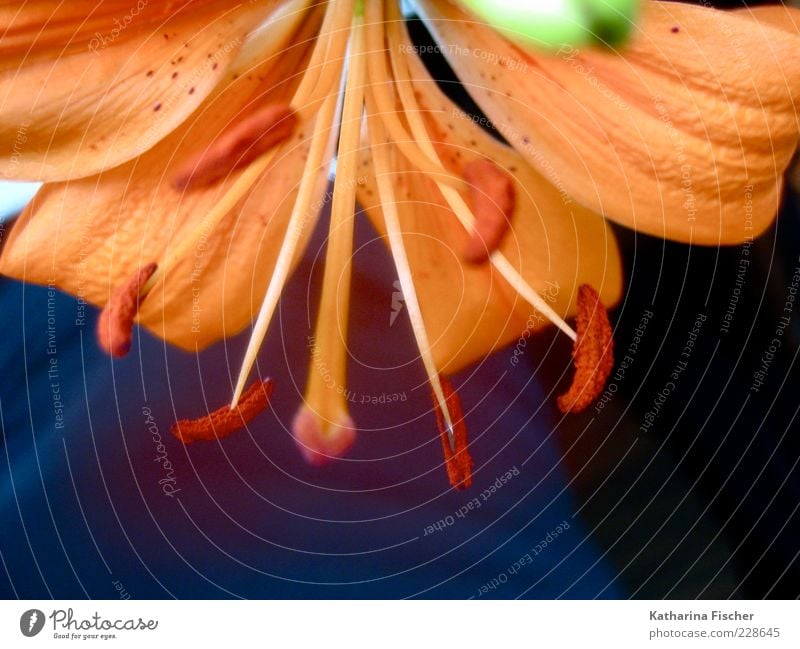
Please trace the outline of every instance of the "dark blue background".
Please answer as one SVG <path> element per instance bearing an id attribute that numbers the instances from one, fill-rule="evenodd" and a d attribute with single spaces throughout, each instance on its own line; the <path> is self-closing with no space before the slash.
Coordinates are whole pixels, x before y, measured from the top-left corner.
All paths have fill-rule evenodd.
<path id="1" fill-rule="evenodd" d="M 74 325 L 78 304 L 71 298 L 55 293 L 57 355 L 48 355 L 48 289 L 7 281 L 0 283 L 0 299 L 10 317 L 4 333 L 0 386 L 4 447 L 0 487 L 2 514 L 0 587 L 5 597 L 116 597 L 115 579 L 134 597 L 470 597 L 496 578 L 566 521 L 570 528 L 491 595 L 545 597 L 612 597 L 624 594 L 614 571 L 579 517 L 569 471 L 553 429 L 556 421 L 546 381 L 540 388 L 526 363 L 512 369 L 509 353 L 497 354 L 460 391 L 468 414 L 477 469 L 473 489 L 460 494 L 450 490 L 441 462 L 441 448 L 421 367 L 412 362 L 416 351 L 404 315 L 389 328 L 394 275 L 382 245 L 364 225 L 359 234 L 358 272 L 355 278 L 351 341 L 353 357 L 350 386 L 355 395 L 406 394 L 406 401 L 391 405 L 353 404 L 352 413 L 363 432 L 349 457 L 322 470 L 304 465 L 286 429 L 298 405 L 306 371 L 306 285 L 312 264 L 306 262 L 294 278 L 280 309 L 280 332 L 273 328 L 260 357 L 260 372 L 277 381 L 272 410 L 258 418 L 250 430 L 218 443 L 183 446 L 167 432 L 175 416 L 197 415 L 226 401 L 246 335 L 194 356 L 171 348 L 143 333 L 129 358 L 115 363 L 98 351 L 93 337 L 94 309 L 83 328 Z M 165 441 L 179 491 L 173 499 L 164 495 L 158 483 L 165 475 L 141 409 L 149 407 Z M 462 520 L 453 514 L 513 466 L 520 474 Z M 67 426 L 57 431 L 51 399 L 50 358 L 56 358 Z M 451 515 L 456 523 L 425 537 L 424 529 Z M 362 363 L 385 368 L 406 364 L 401 370 L 367 370 Z"/>

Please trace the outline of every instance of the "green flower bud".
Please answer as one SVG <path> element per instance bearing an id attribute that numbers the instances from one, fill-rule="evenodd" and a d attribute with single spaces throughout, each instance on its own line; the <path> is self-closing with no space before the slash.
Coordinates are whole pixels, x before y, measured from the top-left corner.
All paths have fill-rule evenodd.
<path id="1" fill-rule="evenodd" d="M 605 44 L 618 45 L 624 42 L 631 31 L 640 0 L 461 0 L 472 12 L 512 40 L 546 50 L 556 50 L 565 46 L 579 46 Z"/>

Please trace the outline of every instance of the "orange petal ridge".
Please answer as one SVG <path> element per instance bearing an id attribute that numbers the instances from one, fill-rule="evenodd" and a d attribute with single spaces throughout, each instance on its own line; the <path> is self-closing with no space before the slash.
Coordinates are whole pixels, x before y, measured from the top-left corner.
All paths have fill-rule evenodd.
<path id="1" fill-rule="evenodd" d="M 581 285 L 578 291 L 576 325 L 577 335 L 572 354 L 574 360 L 575 370 L 573 381 L 568 391 L 557 398 L 557 405 L 563 413 L 579 413 L 586 409 L 603 391 L 606 381 L 614 366 L 612 326 L 610 324 L 607 311 L 600 301 L 598 293 L 589 285 Z"/>

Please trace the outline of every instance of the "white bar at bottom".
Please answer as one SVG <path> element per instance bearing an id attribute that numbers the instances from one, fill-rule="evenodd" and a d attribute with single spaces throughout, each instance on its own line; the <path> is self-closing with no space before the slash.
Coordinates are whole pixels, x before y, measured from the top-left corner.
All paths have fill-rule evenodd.
<path id="1" fill-rule="evenodd" d="M 436 647 L 577 646 L 600 648 L 696 646 L 758 648 L 800 647 L 800 604 L 795 601 L 595 601 L 144 601 L 5 601 L 0 604 L 0 647 L 101 646 L 144 648 L 200 646 L 247 647 L 321 646 L 332 649 Z"/>

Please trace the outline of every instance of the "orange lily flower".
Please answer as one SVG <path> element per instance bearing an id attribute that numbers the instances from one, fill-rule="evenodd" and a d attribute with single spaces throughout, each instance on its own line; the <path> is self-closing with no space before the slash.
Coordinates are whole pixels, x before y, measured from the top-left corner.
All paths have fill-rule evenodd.
<path id="1" fill-rule="evenodd" d="M 193 351 L 254 326 L 231 405 L 200 420 L 177 422 L 173 432 L 185 442 L 221 437 L 246 424 L 265 406 L 273 386 L 267 381 L 245 385 L 286 281 L 302 252 L 323 205 L 332 203 L 327 256 L 306 397 L 294 423 L 294 433 L 307 460 L 317 464 L 346 453 L 356 435 L 346 402 L 347 324 L 353 233 L 356 200 L 390 247 L 431 389 L 450 479 L 455 488 L 470 485 L 472 464 L 457 395 L 444 377 L 535 329 L 554 323 L 575 341 L 576 381 L 558 403 L 564 411 L 581 411 L 600 392 L 613 364 L 611 326 L 604 310 L 619 301 L 623 285 L 620 256 L 607 218 L 646 233 L 695 244 L 734 244 L 767 228 L 778 210 L 783 175 L 798 144 L 800 12 L 780 6 L 731 12 L 679 3 L 646 1 L 630 42 L 618 51 L 563 48 L 555 55 L 529 50 L 473 17 L 455 0 L 417 0 L 416 7 L 464 86 L 505 141 L 501 141 L 446 97 L 420 60 L 395 0 L 367 0 L 358 12 L 356 0 L 151 1 L 134 13 L 130 2 L 66 3 L 44 0 L 15 9 L 0 8 L 3 96 L 0 165 L 7 177 L 45 183 L 10 231 L 0 257 L 0 273 L 31 282 L 54 285 L 102 308 L 99 342 L 115 356 L 126 353 L 134 321 L 177 346 Z M 332 194 L 324 194 L 333 157 L 337 172 Z M 577 314 L 577 332 L 566 320 Z"/>

